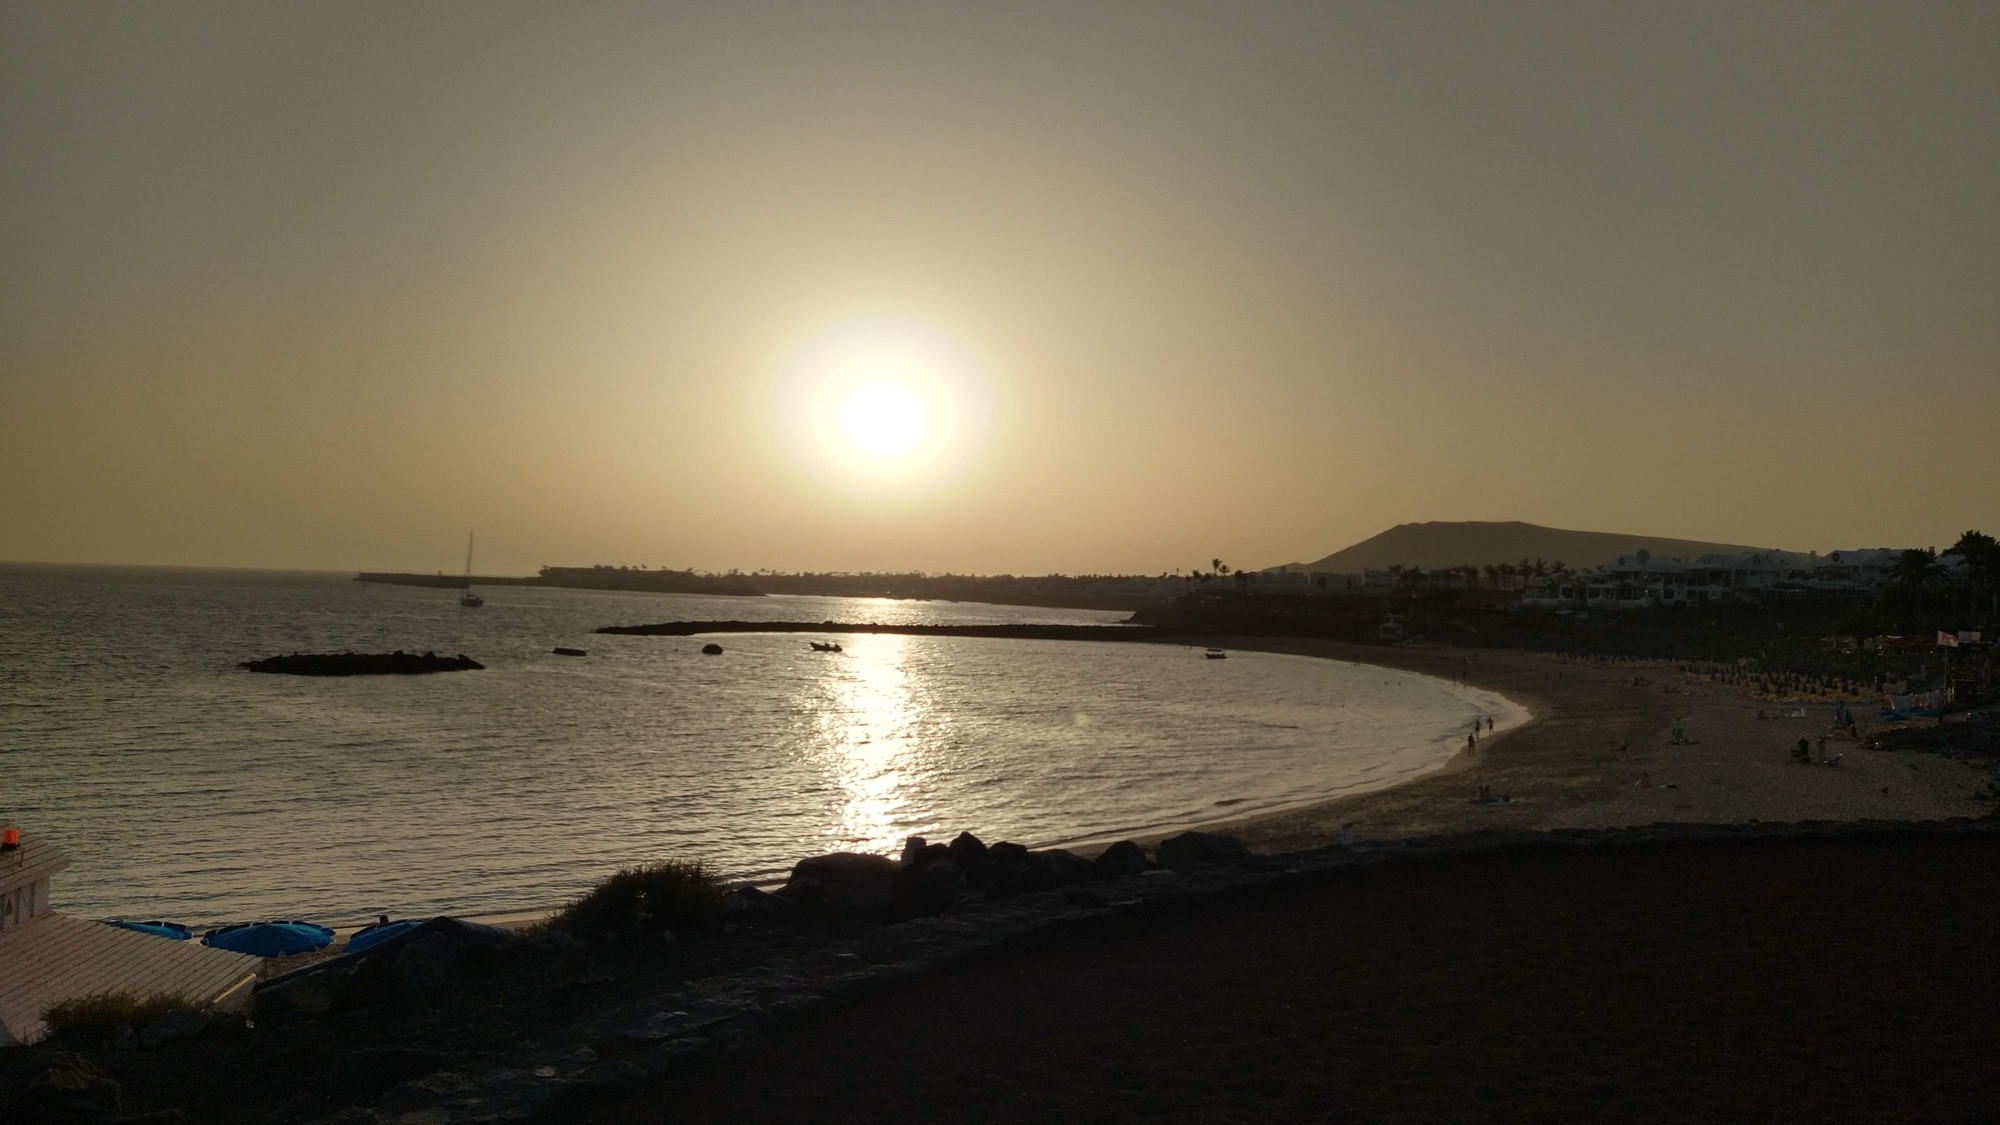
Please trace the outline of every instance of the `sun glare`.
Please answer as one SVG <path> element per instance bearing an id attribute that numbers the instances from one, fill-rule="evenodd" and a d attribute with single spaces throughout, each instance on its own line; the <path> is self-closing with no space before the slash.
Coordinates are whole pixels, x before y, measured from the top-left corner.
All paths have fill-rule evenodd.
<path id="1" fill-rule="evenodd" d="M 859 449 L 878 458 L 894 458 L 909 452 L 923 436 L 926 422 L 923 406 L 915 394 L 902 385 L 890 382 L 874 382 L 859 388 L 849 397 L 841 415 L 842 427 L 849 440 Z"/>
<path id="2" fill-rule="evenodd" d="M 813 483 L 877 501 L 933 493 L 959 478 L 978 455 L 988 415 L 984 373 L 974 356 L 924 326 L 900 322 L 857 321 L 828 328 L 794 354 L 774 387 L 783 440 L 804 476 Z"/>

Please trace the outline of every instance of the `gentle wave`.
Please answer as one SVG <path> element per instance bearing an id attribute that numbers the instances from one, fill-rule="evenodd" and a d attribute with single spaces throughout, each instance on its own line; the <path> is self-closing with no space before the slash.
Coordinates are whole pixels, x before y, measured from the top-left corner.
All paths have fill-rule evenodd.
<path id="1" fill-rule="evenodd" d="M 81 914 L 167 916 L 198 925 L 275 915 L 346 922 L 378 914 L 505 914 L 562 902 L 618 866 L 670 858 L 703 859 L 737 879 L 781 875 L 798 857 L 834 849 L 890 851 L 907 835 L 947 836 L 963 829 L 1033 844 L 1100 837 L 1285 807 L 1396 783 L 1438 766 L 1456 751 L 1473 715 L 1505 708 L 1505 700 L 1416 675 L 1300 657 L 1238 652 L 1219 662 L 1183 646 L 866 635 L 842 636 L 843 654 L 810 652 L 805 635 L 723 636 L 725 656 L 701 656 L 702 638 L 595 636 L 595 626 L 675 619 L 830 620 L 955 624 L 1116 622 L 1123 614 L 877 599 L 729 598 L 494 587 L 483 610 L 459 608 L 451 591 L 364 585 L 329 575 L 0 567 L 0 659 L 17 705 L 0 712 L 0 818 L 62 841 L 77 862 L 54 884 L 57 905 Z M 488 670 L 417 677 L 311 679 L 241 673 L 235 661 L 290 651 L 399 649 L 473 654 Z M 555 645 L 589 649 L 583 660 L 552 655 Z"/>

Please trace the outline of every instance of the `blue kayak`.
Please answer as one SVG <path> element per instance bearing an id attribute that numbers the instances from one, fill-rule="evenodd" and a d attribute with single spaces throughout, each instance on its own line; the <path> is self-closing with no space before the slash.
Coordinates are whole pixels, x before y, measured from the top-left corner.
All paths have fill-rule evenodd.
<path id="1" fill-rule="evenodd" d="M 335 934 L 329 928 L 304 921 L 278 921 L 261 923 L 242 923 L 207 931 L 202 940 L 202 945 L 256 956 L 271 957 L 318 951 L 330 945 Z"/>
<path id="2" fill-rule="evenodd" d="M 121 920 L 106 920 L 105 924 L 131 931 L 174 940 L 187 940 L 191 938 L 191 931 L 184 925 L 156 920 L 142 922 Z"/>
<path id="3" fill-rule="evenodd" d="M 373 924 L 358 931 L 349 938 L 343 948 L 344 952 L 351 953 L 363 951 L 391 938 L 414 929 L 424 924 L 422 920 L 407 919 Z"/>

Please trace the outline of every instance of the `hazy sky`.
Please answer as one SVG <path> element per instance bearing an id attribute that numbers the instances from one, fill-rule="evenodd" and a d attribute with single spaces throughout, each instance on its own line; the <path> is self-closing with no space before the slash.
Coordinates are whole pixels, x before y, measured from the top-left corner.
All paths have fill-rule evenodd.
<path id="1" fill-rule="evenodd" d="M 1945 544 L 1969 526 L 2000 533 L 2000 4 L 959 4 L 84 4 L 0 2 L 0 560 L 453 570 L 475 526 L 483 573 L 596 562 L 729 568 L 1160 572 L 1218 556 L 1247 567 L 1314 558 L 1401 521 L 1490 518 L 1793 547 Z M 884 461 L 840 436 L 843 395 L 886 372 L 920 401 L 930 426 L 911 452 Z"/>

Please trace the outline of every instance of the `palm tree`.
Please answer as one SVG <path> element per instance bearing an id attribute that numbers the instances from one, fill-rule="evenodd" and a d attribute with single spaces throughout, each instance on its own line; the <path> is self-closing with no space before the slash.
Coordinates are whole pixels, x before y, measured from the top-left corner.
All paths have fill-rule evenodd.
<path id="1" fill-rule="evenodd" d="M 1964 560 L 1969 599 L 1976 613 L 1982 617 L 1993 608 L 1984 600 L 2000 573 L 2000 543 L 1994 537 L 1975 530 L 1968 530 L 1943 554 L 1956 555 Z"/>
<path id="2" fill-rule="evenodd" d="M 1892 590 L 1908 600 L 1915 610 L 1917 617 L 1921 619 L 1926 611 L 1927 596 L 1945 573 L 1933 549 L 1905 549 L 1898 558 L 1891 582 L 1885 589 L 1885 595 Z"/>

